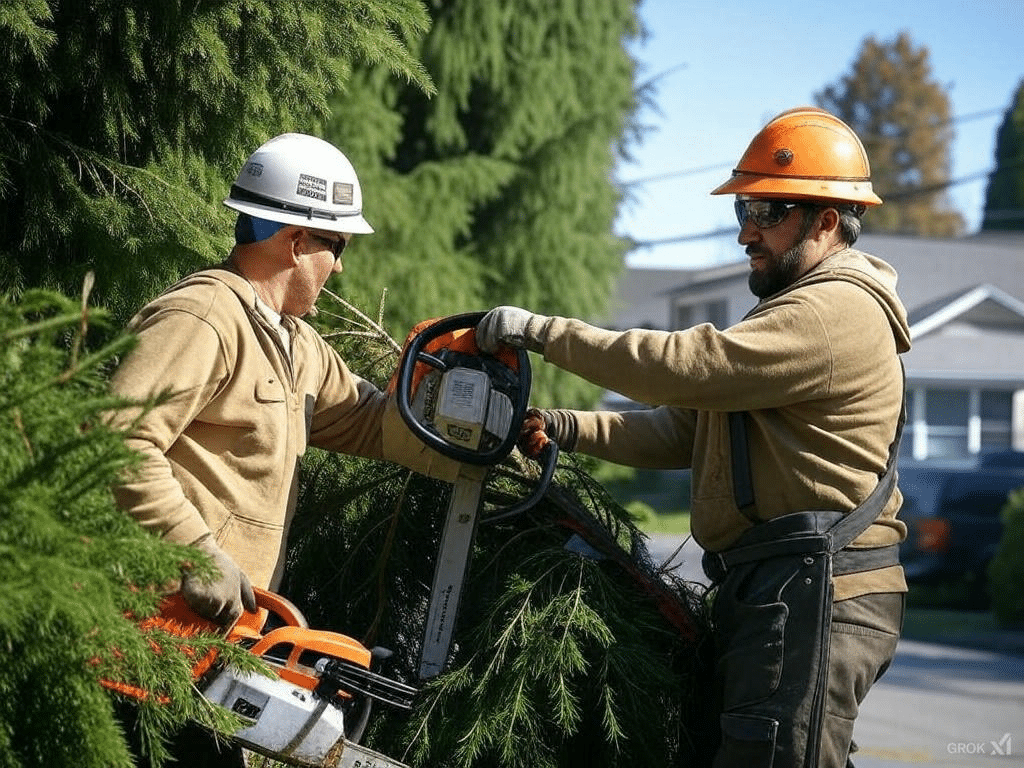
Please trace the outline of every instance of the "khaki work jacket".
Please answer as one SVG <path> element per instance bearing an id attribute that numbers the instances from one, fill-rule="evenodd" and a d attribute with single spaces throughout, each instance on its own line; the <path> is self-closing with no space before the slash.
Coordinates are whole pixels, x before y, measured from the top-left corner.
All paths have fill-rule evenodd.
<path id="1" fill-rule="evenodd" d="M 752 523 L 738 510 L 733 496 L 728 412 L 749 411 L 748 428 L 757 517 L 765 520 L 802 510 L 853 510 L 871 491 L 884 471 L 904 395 L 899 355 L 911 347 L 905 311 L 896 294 L 896 273 L 880 259 L 850 249 L 832 255 L 781 293 L 763 300 L 740 322 L 724 331 L 707 324 L 672 332 L 647 330 L 605 331 L 575 320 L 552 318 L 541 329 L 545 360 L 653 408 L 626 412 L 572 412 L 580 432 L 576 450 L 626 465 L 653 468 L 692 468 L 692 533 L 698 544 L 714 552 L 729 547 Z M 835 578 L 837 600 L 871 592 L 906 590 L 901 567 Z M 905 526 L 896 516 L 902 500 L 897 490 L 879 517 L 853 546 L 878 546 L 897 543 L 907 535 Z"/>
<path id="2" fill-rule="evenodd" d="M 341 357 L 304 321 L 284 315 L 282 321 L 289 333 L 290 349 L 286 350 L 281 335 L 257 307 L 255 290 L 242 276 L 227 265 L 190 275 L 145 307 L 128 325 L 138 342 L 112 378 L 115 393 L 141 403 L 165 393 L 152 408 L 132 407 L 118 413 L 114 422 L 127 430 L 128 444 L 143 456 L 141 467 L 114 489 L 118 503 L 146 528 L 174 542 L 189 544 L 209 532 L 258 587 L 276 588 L 282 575 L 287 531 L 295 510 L 299 459 L 309 445 L 365 457 L 391 459 L 444 480 L 453 478 L 456 466 L 425 447 L 408 432 L 388 398 L 373 385 L 350 372 Z"/>

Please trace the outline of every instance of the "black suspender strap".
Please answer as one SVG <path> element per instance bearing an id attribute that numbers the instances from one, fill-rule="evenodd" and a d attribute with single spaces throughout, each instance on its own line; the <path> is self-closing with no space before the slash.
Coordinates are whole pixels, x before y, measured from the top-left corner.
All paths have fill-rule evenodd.
<path id="1" fill-rule="evenodd" d="M 832 538 L 832 551 L 839 551 L 847 546 L 872 524 L 884 508 L 897 484 L 897 461 L 902 434 L 906 419 L 905 375 L 904 372 L 904 394 L 894 440 L 890 445 L 886 469 L 875 488 L 862 503 L 831 528 L 829 532 Z"/>
<path id="2" fill-rule="evenodd" d="M 878 517 L 896 487 L 897 479 L 896 466 L 902 434 L 906 419 L 905 370 L 903 374 L 904 393 L 894 439 L 889 447 L 886 469 L 875 488 L 859 506 L 846 515 L 828 531 L 831 541 L 830 551 L 837 552 L 851 543 Z M 729 412 L 731 461 L 734 499 L 741 513 L 755 524 L 763 522 L 756 514 L 745 412 Z M 901 359 L 901 372 L 904 367 Z"/>

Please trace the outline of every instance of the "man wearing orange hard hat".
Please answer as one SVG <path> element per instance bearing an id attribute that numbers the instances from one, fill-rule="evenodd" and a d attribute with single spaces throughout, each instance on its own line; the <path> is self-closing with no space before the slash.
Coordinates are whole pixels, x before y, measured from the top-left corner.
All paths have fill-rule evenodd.
<path id="1" fill-rule="evenodd" d="M 896 515 L 902 500 L 895 483 L 895 466 L 904 416 L 904 380 L 900 355 L 911 347 L 905 310 L 896 292 L 896 274 L 887 263 L 854 248 L 866 209 L 882 203 L 871 187 L 869 162 L 858 136 L 838 118 L 815 107 L 799 107 L 776 116 L 754 137 L 730 178 L 711 194 L 734 194 L 740 242 L 750 260 L 749 287 L 759 301 L 739 323 L 721 331 L 708 323 L 670 332 L 641 329 L 613 333 L 576 320 L 536 314 L 516 307 L 496 307 L 477 326 L 477 343 L 487 350 L 506 343 L 539 352 L 547 361 L 652 408 L 633 411 L 534 410 L 523 430 L 542 429 L 562 447 L 633 467 L 692 469 L 691 534 L 705 551 L 704 569 L 714 587 L 715 691 L 720 730 L 714 749 L 716 768 L 773 766 L 847 767 L 859 703 L 893 658 L 902 622 L 906 585 L 897 550 L 907 531 Z"/>

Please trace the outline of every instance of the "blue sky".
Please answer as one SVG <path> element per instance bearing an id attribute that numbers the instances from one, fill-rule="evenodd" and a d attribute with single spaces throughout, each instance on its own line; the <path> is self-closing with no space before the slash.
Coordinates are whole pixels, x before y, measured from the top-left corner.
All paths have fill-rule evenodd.
<path id="1" fill-rule="evenodd" d="M 715 165 L 715 169 L 631 186 L 635 199 L 624 206 L 617 231 L 638 240 L 668 238 L 735 226 L 731 197 L 712 197 L 707 193 L 725 179 L 755 133 L 774 115 L 793 106 L 813 103 L 814 94 L 849 72 L 863 40 L 870 35 L 885 42 L 905 30 L 916 46 L 927 46 L 933 79 L 947 87 L 954 117 L 987 114 L 957 123 L 952 151 L 952 175 L 955 180 L 993 168 L 996 131 L 1024 74 L 1024 0 L 861 0 L 855 3 L 787 0 L 645 0 L 640 11 L 650 37 L 633 48 L 647 79 L 663 73 L 655 97 L 658 109 L 642 113 L 642 121 L 654 129 L 633 152 L 636 162 L 620 166 L 617 176 L 622 182 Z M 628 256 L 631 266 L 705 266 L 744 258 L 733 234 L 712 239 L 640 249 Z M 970 232 L 977 229 L 984 203 L 985 181 L 973 181 L 950 189 L 953 204 L 964 216 Z"/>

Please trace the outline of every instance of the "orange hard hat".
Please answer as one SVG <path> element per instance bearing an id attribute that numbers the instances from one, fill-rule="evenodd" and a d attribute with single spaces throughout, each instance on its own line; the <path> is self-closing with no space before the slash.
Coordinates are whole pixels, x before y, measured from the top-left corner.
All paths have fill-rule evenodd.
<path id="1" fill-rule="evenodd" d="M 712 191 L 712 195 L 733 194 L 755 197 L 787 199 L 829 200 L 864 204 L 868 206 L 879 205 L 883 202 L 872 190 L 869 162 L 862 143 L 850 127 L 833 115 L 817 107 L 804 106 L 788 110 L 774 117 L 751 141 L 730 179 Z"/>

